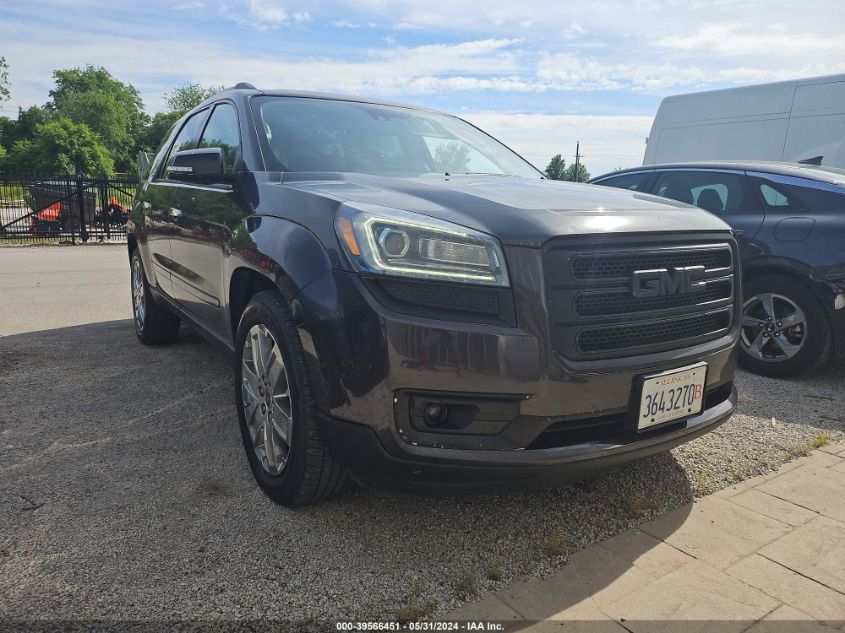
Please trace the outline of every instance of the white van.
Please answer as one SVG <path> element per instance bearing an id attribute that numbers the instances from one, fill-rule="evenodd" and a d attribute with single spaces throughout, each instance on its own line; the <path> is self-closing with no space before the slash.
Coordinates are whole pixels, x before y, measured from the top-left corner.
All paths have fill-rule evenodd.
<path id="1" fill-rule="evenodd" d="M 698 160 L 765 160 L 812 163 L 845 168 L 845 74 L 671 96 L 661 102 L 648 139 L 643 165 Z"/>

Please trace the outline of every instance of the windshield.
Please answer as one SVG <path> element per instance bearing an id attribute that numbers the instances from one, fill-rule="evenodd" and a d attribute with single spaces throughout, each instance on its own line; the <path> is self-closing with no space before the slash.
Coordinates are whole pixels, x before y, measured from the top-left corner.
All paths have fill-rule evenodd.
<path id="1" fill-rule="evenodd" d="M 253 100 L 256 117 L 263 132 L 277 170 L 297 172 L 351 172 L 378 175 L 405 176 L 420 176 L 428 174 L 486 174 L 540 178 L 541 174 L 522 158 L 491 137 L 458 118 L 409 108 L 324 99 L 292 97 L 260 97 Z"/>

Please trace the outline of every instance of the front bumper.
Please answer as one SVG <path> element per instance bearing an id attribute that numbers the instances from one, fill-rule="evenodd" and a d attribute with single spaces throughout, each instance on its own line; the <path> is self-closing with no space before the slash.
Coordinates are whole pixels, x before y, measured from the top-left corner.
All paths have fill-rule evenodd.
<path id="1" fill-rule="evenodd" d="M 514 486 L 551 487 L 593 475 L 607 469 L 665 451 L 713 430 L 729 418 L 735 409 L 737 398 L 736 390 L 732 386 L 729 395 L 725 400 L 670 428 L 635 437 L 620 443 L 587 443 L 553 448 L 530 450 L 469 450 L 416 446 L 399 441 L 389 435 L 380 437 L 372 427 L 323 415 L 320 419 L 323 438 L 332 454 L 368 485 L 381 485 L 446 488 L 461 491 Z"/>
<path id="2" fill-rule="evenodd" d="M 510 249 L 507 254 L 513 273 L 512 303 L 491 321 L 450 318 L 455 312 L 431 310 L 424 314 L 395 307 L 372 291 L 368 281 L 353 273 L 334 270 L 308 284 L 295 311 L 313 376 L 321 376 L 317 392 L 324 440 L 335 457 L 367 482 L 388 481 L 410 483 L 414 488 L 424 483 L 465 489 L 512 484 L 550 486 L 669 449 L 715 428 L 732 414 L 737 400 L 733 386 L 739 318 L 716 338 L 673 349 L 663 347 L 629 356 L 572 359 L 554 351 L 541 257 L 537 249 Z M 629 411 L 636 408 L 638 378 L 690 365 L 706 361 L 705 409 L 700 415 L 637 435 L 625 421 Z M 443 430 L 419 425 L 419 403 L 450 399 L 466 410 L 479 409 L 483 423 Z"/>

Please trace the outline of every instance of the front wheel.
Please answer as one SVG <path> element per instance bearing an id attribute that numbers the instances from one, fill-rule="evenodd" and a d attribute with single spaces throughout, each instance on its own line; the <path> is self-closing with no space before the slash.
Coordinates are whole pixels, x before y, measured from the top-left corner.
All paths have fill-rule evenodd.
<path id="1" fill-rule="evenodd" d="M 318 427 L 316 402 L 301 343 L 290 310 L 279 293 L 267 290 L 254 296 L 244 311 L 237 330 L 234 375 L 236 401 L 243 444 L 254 478 L 265 493 L 276 502 L 292 507 L 304 505 L 340 494 L 349 484 L 348 472 L 331 457 L 322 440 Z"/>
<path id="2" fill-rule="evenodd" d="M 820 303 L 811 290 L 799 281 L 788 277 L 769 275 L 751 279 L 745 284 L 739 359 L 743 366 L 753 372 L 770 377 L 785 378 L 811 371 L 824 363 L 830 355 L 831 341 L 830 328 Z"/>

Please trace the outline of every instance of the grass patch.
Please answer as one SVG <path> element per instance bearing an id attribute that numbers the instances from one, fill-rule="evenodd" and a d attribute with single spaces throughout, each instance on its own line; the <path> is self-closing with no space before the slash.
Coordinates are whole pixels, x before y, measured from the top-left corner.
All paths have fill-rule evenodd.
<path id="1" fill-rule="evenodd" d="M 629 516 L 634 519 L 639 519 L 658 509 L 658 503 L 654 499 L 635 492 L 629 495 L 625 501 L 625 507 Z"/>
<path id="2" fill-rule="evenodd" d="M 479 591 L 479 580 L 476 571 L 471 567 L 461 567 L 456 570 L 453 585 L 454 590 L 457 597 L 462 600 L 466 600 L 477 595 Z"/>
<path id="3" fill-rule="evenodd" d="M 697 472 L 693 479 L 693 487 L 695 492 L 701 496 L 706 496 L 711 494 L 716 491 L 716 487 L 711 478 L 705 472 Z"/>
<path id="4" fill-rule="evenodd" d="M 528 555 L 520 562 L 519 569 L 519 573 L 522 575 L 531 575 L 535 573 L 541 562 L 534 556 Z M 530 550 L 535 553 L 536 553 L 536 550 Z"/>
<path id="5" fill-rule="evenodd" d="M 0 240 L 0 247 L 5 246 L 11 246 L 30 245 L 34 246 L 43 245 L 63 245 L 72 243 L 70 237 L 62 237 L 42 236 L 24 234 L 20 237 L 5 237 Z M 82 242 L 78 234 L 75 239 L 76 243 L 81 244 Z"/>
<path id="6" fill-rule="evenodd" d="M 550 557 L 564 556 L 568 551 L 571 539 L 569 533 L 559 528 L 551 533 L 542 544 L 542 549 L 543 553 Z"/>
<path id="7" fill-rule="evenodd" d="M 400 624 L 406 624 L 410 622 L 414 622 L 424 618 L 430 614 L 433 610 L 432 605 L 419 602 L 414 594 L 410 594 L 407 598 L 406 603 L 398 610 L 397 618 Z"/>
<path id="8" fill-rule="evenodd" d="M 753 472 L 753 468 L 751 464 L 745 463 L 737 467 L 734 471 L 734 476 L 736 481 L 741 481 L 746 479 L 752 476 Z"/>
<path id="9" fill-rule="evenodd" d="M 830 443 L 830 438 L 828 434 L 824 432 L 819 432 L 813 440 L 812 444 L 814 448 L 819 448 L 826 445 Z"/>
<path id="10" fill-rule="evenodd" d="M 26 193 L 23 186 L 3 184 L 4 185 L 0 185 L 0 200 L 7 201 L 20 201 L 25 199 Z"/>
<path id="11" fill-rule="evenodd" d="M 496 581 L 501 581 L 503 576 L 500 562 L 498 558 L 493 558 L 488 560 L 484 564 L 484 574 L 489 580 Z"/>
<path id="12" fill-rule="evenodd" d="M 813 442 L 808 441 L 802 443 L 796 444 L 789 448 L 789 452 L 795 457 L 805 457 L 810 455 L 815 448 Z"/>
<path id="13" fill-rule="evenodd" d="M 826 445 L 830 442 L 830 436 L 825 432 L 820 432 L 811 440 L 796 444 L 789 448 L 789 452 L 796 457 L 804 457 L 808 456 L 816 449 Z"/>

